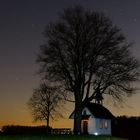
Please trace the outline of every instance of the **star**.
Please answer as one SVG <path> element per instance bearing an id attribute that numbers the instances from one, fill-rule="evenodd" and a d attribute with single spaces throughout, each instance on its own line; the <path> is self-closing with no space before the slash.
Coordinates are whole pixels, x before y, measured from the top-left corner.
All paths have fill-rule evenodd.
<path id="1" fill-rule="evenodd" d="M 133 21 L 136 22 L 137 22 L 137 18 L 134 18 Z"/>

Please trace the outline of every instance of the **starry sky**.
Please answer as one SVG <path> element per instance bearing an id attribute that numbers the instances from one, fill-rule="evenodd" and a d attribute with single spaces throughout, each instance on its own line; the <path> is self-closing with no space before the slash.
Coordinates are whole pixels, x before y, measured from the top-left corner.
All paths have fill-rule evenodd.
<path id="1" fill-rule="evenodd" d="M 110 17 L 114 24 L 118 25 L 126 36 L 128 41 L 134 42 L 134 45 L 132 49 L 132 53 L 140 60 L 140 6 L 140 0 L 0 0 L 0 126 L 9 124 L 24 125 L 38 125 L 42 123 L 34 123 L 31 115 L 29 110 L 27 106 L 27 102 L 32 94 L 34 88 L 38 87 L 40 79 L 36 73 L 38 69 L 38 66 L 35 61 L 37 54 L 39 50 L 39 46 L 44 42 L 44 38 L 42 33 L 47 23 L 54 21 L 57 19 L 59 13 L 65 8 L 76 5 L 81 5 L 86 8 L 92 9 L 100 12 L 104 12 L 108 16 Z M 123 107 L 114 107 L 110 102 L 110 98 L 105 100 L 105 106 L 115 115 L 140 116 L 140 91 L 137 91 L 137 94 L 132 97 L 128 99 Z M 56 122 L 52 122 L 51 126 L 58 127 L 72 127 L 72 122 L 67 119 L 73 108 L 73 104 L 67 104 L 67 111 L 65 111 L 66 117 Z M 136 84 L 140 87 L 138 83 Z"/>

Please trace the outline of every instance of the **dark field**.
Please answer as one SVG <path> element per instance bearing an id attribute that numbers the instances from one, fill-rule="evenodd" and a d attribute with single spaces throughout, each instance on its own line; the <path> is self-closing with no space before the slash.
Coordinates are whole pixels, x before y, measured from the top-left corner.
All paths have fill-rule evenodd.
<path id="1" fill-rule="evenodd" d="M 123 139 L 113 137 L 105 136 L 40 136 L 42 135 L 38 136 L 33 136 L 29 135 L 31 136 L 23 135 L 9 135 L 5 136 L 0 136 L 0 140 L 125 140 Z"/>

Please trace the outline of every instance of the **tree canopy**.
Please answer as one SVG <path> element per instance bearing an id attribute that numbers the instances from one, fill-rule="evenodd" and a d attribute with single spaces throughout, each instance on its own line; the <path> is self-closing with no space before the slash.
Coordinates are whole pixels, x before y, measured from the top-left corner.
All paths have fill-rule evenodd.
<path id="1" fill-rule="evenodd" d="M 40 64 L 40 72 L 43 73 L 44 77 L 51 82 L 58 83 L 64 88 L 62 89 L 72 94 L 75 102 L 75 111 L 74 130 L 75 134 L 80 133 L 81 125 L 81 113 L 82 109 L 86 104 L 94 99 L 99 103 L 103 99 L 102 96 L 104 94 L 108 94 L 116 99 L 121 100 L 123 96 L 132 95 L 134 90 L 132 83 L 136 81 L 139 75 L 139 63 L 137 59 L 133 56 L 130 50 L 132 44 L 126 41 L 126 39 L 121 30 L 117 26 L 113 24 L 111 20 L 102 13 L 94 12 L 96 11 L 87 10 L 79 6 L 77 6 L 73 8 L 67 8 L 60 16 L 59 20 L 48 25 L 44 33 L 46 40 L 45 44 L 41 45 L 39 54 L 37 60 Z"/>

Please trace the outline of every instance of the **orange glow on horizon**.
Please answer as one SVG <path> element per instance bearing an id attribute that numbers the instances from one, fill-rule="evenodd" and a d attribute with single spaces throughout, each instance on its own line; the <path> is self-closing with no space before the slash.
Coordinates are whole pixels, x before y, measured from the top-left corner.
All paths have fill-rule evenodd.
<path id="1" fill-rule="evenodd" d="M 4 125 L 16 125 L 33 126 L 46 125 L 46 122 L 33 122 L 33 118 L 28 108 L 25 103 L 26 102 L 20 102 L 19 104 L 19 101 L 11 104 L 1 105 L 0 108 L 0 113 L 1 111 L 0 118 L 0 127 Z M 139 95 L 137 94 L 135 95 L 129 99 L 127 103 L 130 106 L 124 106 L 124 108 L 120 108 L 114 107 L 110 101 L 111 100 L 104 101 L 104 103 L 103 105 L 111 111 L 113 115 L 118 116 L 122 115 L 131 116 L 140 116 L 139 103 Z M 65 118 L 62 118 L 57 121 L 54 121 L 50 122 L 50 126 L 54 128 L 73 128 L 73 120 L 69 119 L 68 118 L 71 113 L 72 109 L 73 111 L 73 106 L 68 104 L 68 108 L 70 108 L 66 111 L 65 112 Z"/>

